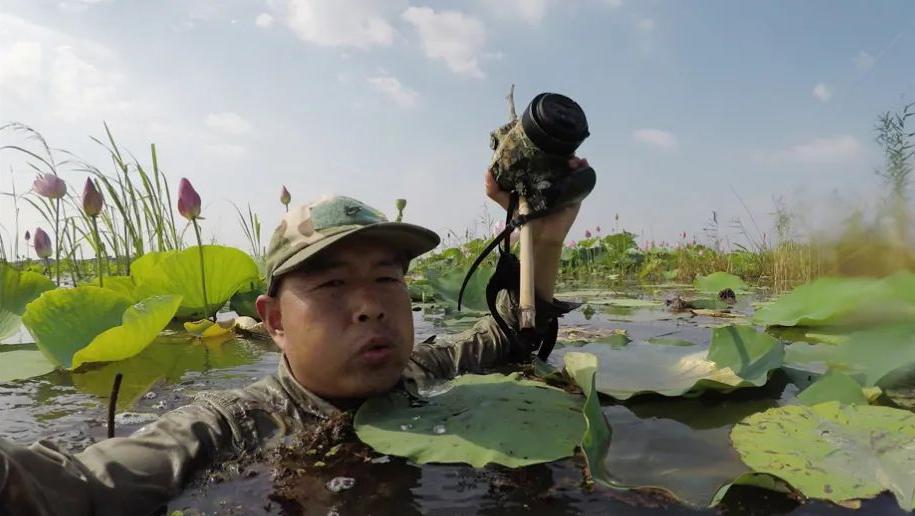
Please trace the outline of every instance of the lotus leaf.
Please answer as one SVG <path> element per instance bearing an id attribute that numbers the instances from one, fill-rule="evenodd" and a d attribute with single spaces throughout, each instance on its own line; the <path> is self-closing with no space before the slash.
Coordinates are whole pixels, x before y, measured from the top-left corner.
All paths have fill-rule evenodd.
<path id="1" fill-rule="evenodd" d="M 738 276 L 725 272 L 715 272 L 703 277 L 697 278 L 695 282 L 695 286 L 699 291 L 709 293 L 716 293 L 729 288 L 736 292 L 747 292 L 747 285 Z"/>
<path id="2" fill-rule="evenodd" d="M 380 453 L 405 457 L 419 463 L 467 463 L 479 468 L 492 462 L 513 468 L 557 460 L 573 454 L 585 431 L 585 421 L 581 414 L 581 398 L 538 382 L 520 379 L 518 375 L 491 374 L 487 375 L 464 375 L 451 381 L 446 392 L 419 401 L 401 390 L 365 402 L 356 413 L 354 425 L 359 438 Z"/>
<path id="3" fill-rule="evenodd" d="M 579 349 L 598 356 L 600 363 L 597 379 L 597 391 L 624 400 L 641 393 L 656 393 L 668 396 L 697 395 L 705 390 L 729 391 L 739 387 L 760 386 L 766 383 L 769 372 L 782 364 L 784 346 L 769 335 L 758 333 L 750 327 L 729 326 L 713 329 L 710 347 L 706 351 L 687 346 L 660 346 L 645 342 L 632 343 L 620 349 L 598 344 L 589 344 Z"/>
<path id="4" fill-rule="evenodd" d="M 250 317 L 259 321 L 260 319 L 256 309 L 256 300 L 259 295 L 264 294 L 266 290 L 266 286 L 263 281 L 259 280 L 250 282 L 231 297 L 229 303 L 230 309 L 234 311 L 237 315 Z"/>
<path id="5" fill-rule="evenodd" d="M 756 312 L 753 320 L 758 324 L 773 326 L 850 326 L 865 324 L 911 321 L 915 316 L 915 273 L 904 272 L 882 279 L 858 278 L 821 278 L 797 288 Z"/>
<path id="6" fill-rule="evenodd" d="M 204 319 L 197 321 L 188 321 L 183 324 L 186 331 L 192 335 L 199 338 L 207 338 L 222 337 L 232 333 L 233 323 L 231 320 L 227 323 L 220 322 L 216 323 L 208 319 Z"/>
<path id="7" fill-rule="evenodd" d="M 837 401 L 843 404 L 868 404 L 868 399 L 865 395 L 860 384 L 852 378 L 842 373 L 834 371 L 830 371 L 797 395 L 797 400 L 806 405 L 813 405 L 830 401 Z"/>
<path id="8" fill-rule="evenodd" d="M 904 373 L 915 364 L 915 325 L 911 324 L 891 325 L 850 333 L 845 340 L 837 344 L 811 344 L 795 343 L 787 347 L 785 362 L 790 367 L 822 374 L 828 368 L 853 377 L 865 387 L 879 385 L 883 387 L 892 387 L 900 380 L 894 372 Z"/>
<path id="9" fill-rule="evenodd" d="M 40 351 L 34 350 L 14 350 L 12 351 L 0 352 L 0 383 L 16 380 L 25 379 L 43 375 L 53 371 L 56 367 L 45 358 Z"/>
<path id="10" fill-rule="evenodd" d="M 72 370 L 85 362 L 101 362 L 121 360 L 137 354 L 151 342 L 173 317 L 181 301 L 180 296 L 154 296 L 134 304 L 126 297 L 110 290 L 91 286 L 83 286 L 71 289 L 60 289 L 47 292 L 27 307 L 23 320 L 41 350 L 53 363 Z"/>
<path id="11" fill-rule="evenodd" d="M 873 497 L 886 490 L 892 492 L 902 508 L 909 511 L 915 509 L 915 437 L 915 414 L 900 409 L 863 405 L 841 405 L 836 401 L 810 406 L 783 406 L 752 415 L 733 428 L 731 439 L 742 460 L 753 470 L 779 477 L 808 497 L 842 502 Z"/>
<path id="12" fill-rule="evenodd" d="M 135 294 L 136 284 L 132 276 L 105 276 L 100 287 L 114 291 L 131 299 L 135 299 Z M 94 286 L 100 286 L 97 279 L 88 284 Z"/>
<path id="13" fill-rule="evenodd" d="M 444 272 L 429 270 L 426 274 L 428 286 L 435 292 L 437 298 L 452 306 L 456 306 L 462 283 L 466 274 L 466 270 L 452 270 Z M 486 266 L 480 266 L 474 273 L 467 285 L 462 301 L 462 309 L 488 313 L 489 309 L 486 300 L 486 286 L 493 272 L 493 268 Z"/>
<path id="14" fill-rule="evenodd" d="M 132 275 L 137 284 L 136 292 L 139 297 L 147 297 L 156 295 L 175 294 L 182 296 L 183 300 L 176 316 L 182 319 L 199 319 L 204 318 L 205 307 L 201 287 L 200 265 L 197 247 L 192 247 L 181 251 L 145 255 L 133 263 Z M 207 283 L 206 287 L 208 309 L 211 314 L 222 307 L 237 291 L 250 282 L 255 281 L 259 278 L 258 268 L 253 259 L 241 250 L 225 246 L 207 245 L 203 247 Z"/>
<path id="15" fill-rule="evenodd" d="M 0 263 L 0 341 L 17 333 L 21 322 L 21 317 L 29 303 L 38 297 L 41 293 L 55 288 L 54 283 L 42 275 L 33 272 L 23 271 L 18 271 L 8 264 Z"/>
<path id="16" fill-rule="evenodd" d="M 601 410 L 598 394 L 596 390 L 596 378 L 598 361 L 596 356 L 588 353 L 570 352 L 563 356 L 565 371 L 582 390 L 586 398 L 582 411 L 585 417 L 586 429 L 580 445 L 583 451 L 590 475 L 592 479 L 608 485 L 614 485 L 612 478 L 606 468 L 605 461 L 611 438 L 611 430 Z"/>

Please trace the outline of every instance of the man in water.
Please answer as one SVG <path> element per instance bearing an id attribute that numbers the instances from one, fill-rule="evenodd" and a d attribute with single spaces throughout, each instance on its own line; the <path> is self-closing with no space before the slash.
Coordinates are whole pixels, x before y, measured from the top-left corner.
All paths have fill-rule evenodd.
<path id="1" fill-rule="evenodd" d="M 73 455 L 44 440 L 25 448 L 0 439 L 0 514 L 123 515 L 156 513 L 180 492 L 192 473 L 226 457 L 263 446 L 281 436 L 306 430 L 327 418 L 357 407 L 363 399 L 382 394 L 409 382 L 421 383 L 485 370 L 519 356 L 528 357 L 535 349 L 512 349 L 523 344 L 505 335 L 490 316 L 484 317 L 472 329 L 437 342 L 415 344 L 411 303 L 404 277 L 410 260 L 434 248 L 440 241 L 434 232 L 412 224 L 388 222 L 380 212 L 352 198 L 335 197 L 289 210 L 272 237 L 267 254 L 268 292 L 257 299 L 257 309 L 267 332 L 283 353 L 277 373 L 240 390 L 201 392 L 191 404 L 168 413 L 128 437 L 107 439 Z M 552 299 L 563 241 L 578 212 L 579 202 L 528 223 L 533 233 L 537 328 L 543 332 L 550 322 L 569 310 L 569 306 Z M 517 329 L 517 294 L 508 292 L 499 297 L 499 312 L 513 329 Z M 485 177 L 486 194 L 506 209 L 509 198 L 487 171 Z M 588 165 L 575 157 L 568 164 L 573 171 Z"/>

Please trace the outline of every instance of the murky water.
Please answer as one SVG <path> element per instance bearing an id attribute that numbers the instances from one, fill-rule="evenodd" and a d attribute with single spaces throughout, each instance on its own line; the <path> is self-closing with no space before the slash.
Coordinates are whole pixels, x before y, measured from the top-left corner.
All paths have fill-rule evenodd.
<path id="1" fill-rule="evenodd" d="M 721 486 L 747 470 L 727 440 L 732 425 L 748 415 L 791 401 L 798 389 L 778 372 L 765 387 L 690 399 L 638 396 L 624 404 L 603 400 L 603 411 L 614 432 L 606 466 L 616 479 L 625 485 L 662 487 L 676 493 L 693 506 L 662 504 L 657 499 L 597 486 L 583 487 L 580 463 L 575 459 L 517 469 L 442 465 L 417 466 L 396 458 L 378 463 L 340 459 L 300 482 L 307 505 L 292 506 L 273 500 L 273 474 L 268 465 L 255 465 L 211 483 L 202 474 L 170 507 L 191 514 L 427 514 L 690 514 L 724 512 L 731 514 L 904 514 L 889 494 L 864 503 L 861 510 L 853 511 L 824 503 L 799 504 L 775 493 L 749 488 L 737 489 L 718 510 L 702 509 Z M 163 337 L 138 357 L 77 375 L 60 371 L 28 381 L 0 384 L 0 436 L 22 445 L 48 436 L 74 452 L 105 437 L 106 400 L 115 372 L 125 373 L 119 410 L 154 416 L 188 403 L 198 391 L 241 387 L 276 370 L 279 354 L 270 343 L 233 339 L 201 345 Z M 658 337 L 686 339 L 700 349 L 708 346 L 710 327 L 731 322 L 717 318 L 670 313 L 661 307 L 621 308 L 595 300 L 590 309 L 571 313 L 562 322 L 563 336 L 568 340 L 624 329 L 634 341 Z M 414 312 L 418 341 L 434 334 L 458 331 L 471 325 L 474 319 L 456 320 Z M 336 477 L 353 478 L 353 486 L 335 492 L 325 487 Z M 127 435 L 145 422 L 121 422 L 117 435 Z M 664 292 L 627 291 L 626 296 L 664 298 Z M 559 346 L 549 361 L 559 365 L 565 348 Z M 0 361 L 4 350 L 29 348 L 25 345 L 0 346 Z M 736 311 L 751 312 L 749 301 L 742 301 Z"/>

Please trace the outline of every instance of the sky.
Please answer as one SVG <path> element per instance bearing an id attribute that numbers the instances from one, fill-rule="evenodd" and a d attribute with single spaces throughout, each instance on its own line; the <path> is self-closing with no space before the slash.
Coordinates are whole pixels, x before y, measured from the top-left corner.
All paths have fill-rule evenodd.
<path id="1" fill-rule="evenodd" d="M 174 185 L 187 176 L 203 197 L 204 237 L 240 247 L 246 245 L 232 205 L 251 205 L 263 221 L 266 241 L 283 211 L 278 192 L 286 184 L 296 203 L 331 194 L 355 196 L 393 216 L 395 198 L 408 199 L 404 220 L 428 226 L 443 236 L 490 232 L 480 221 L 501 217 L 496 206 L 484 198 L 481 179 L 490 159 L 489 132 L 509 119 L 505 96 L 513 83 L 519 113 L 537 92 L 552 91 L 573 97 L 587 112 L 591 135 L 578 151 L 598 172 L 597 188 L 585 202 L 569 240 L 580 240 L 585 230 L 626 228 L 642 241 L 677 242 L 682 234 L 703 240 L 713 212 L 730 241 L 747 244 L 729 221 L 738 216 L 752 235 L 771 234 L 776 199 L 792 210 L 799 231 L 834 227 L 855 208 L 873 208 L 883 189 L 875 171 L 884 161 L 873 134 L 877 117 L 915 100 L 915 3 L 908 0 L 761 2 L 722 0 L 691 2 L 616 0 L 424 0 L 158 0 L 0 0 L 0 123 L 18 121 L 39 130 L 52 145 L 110 172 L 111 162 L 92 136 L 102 138 L 106 122 L 120 145 L 149 167 L 149 143 L 156 143 L 159 164 Z M 0 150 L 0 192 L 28 192 L 35 175 L 18 153 Z M 0 235 L 9 243 L 16 219 L 10 197 L 0 196 Z M 73 192 L 81 191 L 86 174 L 66 165 L 60 170 Z M 20 233 L 41 223 L 36 212 L 20 202 Z M 31 145 L 20 134 L 0 131 L 0 145 Z"/>

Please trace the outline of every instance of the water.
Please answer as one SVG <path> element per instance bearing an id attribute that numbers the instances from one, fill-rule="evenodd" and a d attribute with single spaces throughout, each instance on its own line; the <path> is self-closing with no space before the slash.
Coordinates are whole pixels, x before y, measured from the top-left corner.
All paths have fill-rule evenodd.
<path id="1" fill-rule="evenodd" d="M 694 506 L 670 505 L 648 496 L 596 486 L 582 487 L 581 463 L 574 459 L 516 469 L 493 466 L 480 469 L 457 465 L 414 465 L 394 456 L 359 461 L 340 452 L 295 482 L 307 511 L 276 499 L 273 470 L 269 464 L 252 464 L 222 476 L 215 483 L 202 473 L 170 507 L 210 514 L 461 514 L 700 514 L 721 512 L 702 508 L 720 486 L 747 470 L 728 441 L 730 428 L 745 416 L 792 401 L 798 389 L 777 373 L 764 388 L 744 389 L 727 395 L 711 394 L 692 399 L 639 396 L 623 404 L 603 399 L 603 411 L 614 432 L 606 464 L 617 480 L 628 485 L 658 486 L 674 491 Z M 106 400 L 115 372 L 125 373 L 119 411 L 158 415 L 189 402 L 198 391 L 241 387 L 276 371 L 279 355 L 273 344 L 235 339 L 203 345 L 162 338 L 136 358 L 77 375 L 59 371 L 23 382 L 0 384 L 0 436 L 23 445 L 48 436 L 73 452 L 105 438 Z M 583 335 L 604 335 L 622 329 L 635 341 L 658 337 L 687 339 L 698 349 L 707 348 L 710 326 L 728 323 L 719 319 L 670 313 L 659 307 L 619 307 L 600 303 L 598 298 L 589 317 L 577 310 L 562 320 L 563 334 L 569 342 Z M 855 511 L 823 503 L 798 504 L 779 494 L 743 487 L 730 496 L 722 510 L 730 514 L 903 514 L 892 497 L 884 494 Z M 466 321 L 452 325 L 444 319 L 414 312 L 417 340 L 467 327 Z M 149 419 L 120 416 L 116 434 L 125 436 L 141 427 Z M 549 361 L 559 365 L 564 347 L 559 345 Z M 630 297 L 647 296 L 649 292 L 629 290 Z M 435 433 L 448 432 L 442 425 Z"/>

